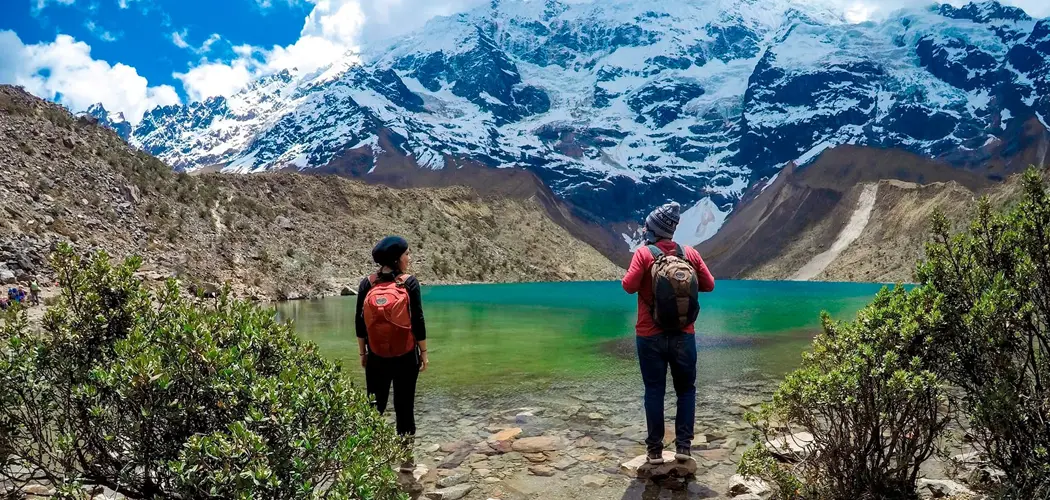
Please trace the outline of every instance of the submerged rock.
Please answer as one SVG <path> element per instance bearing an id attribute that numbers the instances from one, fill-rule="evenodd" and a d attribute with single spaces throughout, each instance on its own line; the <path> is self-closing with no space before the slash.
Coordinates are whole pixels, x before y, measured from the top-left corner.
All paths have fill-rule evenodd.
<path id="1" fill-rule="evenodd" d="M 560 439 L 548 436 L 541 436 L 537 437 L 529 437 L 516 440 L 512 445 L 512 450 L 523 453 L 538 453 L 548 451 L 555 451 L 564 447 Z"/>
<path id="2" fill-rule="evenodd" d="M 426 493 L 426 497 L 432 500 L 458 500 L 464 497 L 474 489 L 473 485 L 467 484 L 463 484 Z"/>

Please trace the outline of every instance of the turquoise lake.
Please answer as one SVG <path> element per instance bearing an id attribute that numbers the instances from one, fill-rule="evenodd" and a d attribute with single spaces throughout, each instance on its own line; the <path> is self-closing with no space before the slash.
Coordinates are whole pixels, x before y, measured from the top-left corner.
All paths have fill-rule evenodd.
<path id="1" fill-rule="evenodd" d="M 492 393 L 526 388 L 541 390 L 557 382 L 632 381 L 638 377 L 634 351 L 635 296 L 626 295 L 618 282 L 576 282 L 447 286 L 423 286 L 423 295 L 431 367 L 420 379 L 421 387 L 444 392 Z M 779 377 L 799 365 L 803 353 L 820 327 L 820 311 L 825 310 L 836 320 L 850 320 L 885 285 L 875 284 L 793 282 L 719 281 L 714 292 L 702 295 L 696 340 L 699 348 L 699 387 L 706 381 L 745 380 L 751 377 Z M 343 363 L 345 371 L 362 380 L 354 329 L 355 297 L 278 304 L 277 309 L 282 318 L 292 320 L 299 335 L 318 344 L 324 354 Z"/>

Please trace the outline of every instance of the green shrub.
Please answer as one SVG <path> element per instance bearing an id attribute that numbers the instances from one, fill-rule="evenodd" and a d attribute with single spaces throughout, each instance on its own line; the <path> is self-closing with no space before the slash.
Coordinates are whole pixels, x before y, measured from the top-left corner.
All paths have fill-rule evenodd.
<path id="1" fill-rule="evenodd" d="M 320 356 L 315 346 L 300 340 L 269 311 L 229 298 L 227 292 L 211 302 L 187 298 L 174 280 L 153 294 L 133 275 L 139 263 L 135 258 L 114 269 L 102 252 L 84 262 L 67 247 L 60 250 L 54 264 L 63 291 L 58 305 L 46 313 L 41 334 L 31 330 L 23 314 L 10 315 L 0 334 L 0 451 L 0 473 L 12 481 L 11 466 L 18 466 L 68 492 L 82 484 L 103 485 L 134 498 L 319 498 L 400 498 L 392 466 L 405 458 L 404 447 L 392 428 L 369 406 L 365 395 L 347 382 L 337 367 Z"/>
<path id="2" fill-rule="evenodd" d="M 992 465 L 1006 472 L 1002 495 L 1011 498 L 1050 498 L 1050 198 L 1041 175 L 1033 169 L 1024 176 L 1024 194 L 1018 205 L 1004 213 L 994 213 L 988 200 L 982 200 L 968 231 L 951 237 L 946 219 L 938 216 L 935 225 L 935 241 L 927 246 L 927 260 L 919 266 L 918 277 L 936 296 L 938 324 L 935 338 L 942 375 L 964 393 L 962 403 L 977 444 Z"/>
<path id="3" fill-rule="evenodd" d="M 740 474 L 765 478 L 779 487 L 779 498 L 859 499 L 916 499 L 915 483 L 922 463 L 934 454 L 937 442 L 950 421 L 945 391 L 938 377 L 927 367 L 927 334 L 932 294 L 897 287 L 883 290 L 852 322 L 836 323 L 823 314 L 823 332 L 815 339 L 812 351 L 805 353 L 802 367 L 790 374 L 776 392 L 772 403 L 764 406 L 760 414 L 747 416 L 756 429 L 760 444 L 747 452 L 739 467 Z M 800 428 L 812 435 L 812 443 L 792 442 L 805 450 L 793 451 L 780 440 L 779 431 Z M 774 443 L 772 451 L 786 464 L 776 461 L 765 445 Z"/>

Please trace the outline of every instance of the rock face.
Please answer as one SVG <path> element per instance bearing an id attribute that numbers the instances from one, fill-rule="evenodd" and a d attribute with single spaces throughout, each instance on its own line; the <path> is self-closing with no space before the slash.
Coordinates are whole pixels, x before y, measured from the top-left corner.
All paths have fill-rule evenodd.
<path id="1" fill-rule="evenodd" d="M 848 16 L 821 3 L 722 1 L 713 9 L 705 3 L 657 3 L 637 0 L 528 2 L 505 0 L 486 2 L 470 12 L 432 20 L 417 32 L 364 49 L 362 65 L 341 61 L 319 73 L 282 72 L 260 78 L 236 95 L 150 110 L 129 134 L 127 122 L 98 108 L 91 114 L 139 147 L 183 170 L 218 164 L 238 173 L 295 167 L 344 171 L 385 181 L 383 162 L 392 156 L 420 167 L 419 173 L 442 171 L 454 178 L 461 162 L 526 169 L 594 220 L 625 235 L 624 248 L 636 239 L 633 230 L 648 210 L 671 197 L 688 208 L 677 239 L 693 245 L 712 235 L 748 189 L 777 174 L 786 163 L 806 164 L 827 147 L 846 143 L 900 149 L 925 156 L 979 161 L 989 140 L 1015 138 L 1026 120 L 1050 121 L 1050 20 L 1036 21 L 1020 10 L 993 2 L 905 9 L 884 20 L 859 24 L 845 22 Z"/>

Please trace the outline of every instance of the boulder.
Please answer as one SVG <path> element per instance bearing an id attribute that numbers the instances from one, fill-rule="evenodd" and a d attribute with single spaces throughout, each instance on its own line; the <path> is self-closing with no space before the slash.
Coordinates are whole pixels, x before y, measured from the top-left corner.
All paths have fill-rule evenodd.
<path id="1" fill-rule="evenodd" d="M 608 479 L 606 475 L 599 475 L 586 475 L 581 478 L 582 484 L 586 487 L 595 488 L 599 488 L 605 485 Z"/>
<path id="2" fill-rule="evenodd" d="M 954 481 L 948 480 L 918 479 L 916 486 L 920 493 L 927 493 L 933 498 L 944 498 L 960 496 L 973 496 L 974 492 L 962 485 Z"/>
<path id="3" fill-rule="evenodd" d="M 125 185 L 123 194 L 127 200 L 135 203 L 139 203 L 140 199 L 140 192 L 138 187 L 133 185 Z"/>
<path id="4" fill-rule="evenodd" d="M 565 446 L 558 438 L 547 436 L 539 436 L 537 437 L 529 437 L 516 440 L 512 445 L 512 450 L 522 453 L 538 453 L 548 451 L 555 451 L 560 449 Z"/>
<path id="5" fill-rule="evenodd" d="M 738 474 L 731 477 L 729 483 L 729 487 L 726 495 L 735 498 L 739 498 L 743 495 L 752 495 L 760 497 L 769 493 L 772 491 L 768 483 L 763 480 L 756 478 L 747 478 Z"/>
<path id="6" fill-rule="evenodd" d="M 496 433 L 489 437 L 489 441 L 492 442 L 507 441 L 515 438 L 522 433 L 522 429 L 517 427 L 513 428 L 504 429 Z"/>
<path id="7" fill-rule="evenodd" d="M 13 284 L 17 282 L 17 278 L 15 273 L 7 269 L 0 269 L 0 283 L 6 285 Z"/>
<path id="8" fill-rule="evenodd" d="M 443 478 L 437 481 L 437 485 L 442 488 L 447 488 L 459 485 L 465 482 L 468 478 L 467 474 L 463 473 L 460 473 L 449 476 Z"/>
<path id="9" fill-rule="evenodd" d="M 353 296 L 357 295 L 357 291 L 348 286 L 344 286 L 341 290 L 340 295 L 343 296 Z"/>
<path id="10" fill-rule="evenodd" d="M 213 283 L 202 283 L 193 285 L 193 290 L 194 294 L 205 298 L 217 298 L 221 292 L 221 287 Z"/>
<path id="11" fill-rule="evenodd" d="M 458 500 L 464 497 L 473 490 L 473 485 L 466 484 L 459 485 L 426 493 L 426 497 L 432 500 Z"/>
<path id="12" fill-rule="evenodd" d="M 278 216 L 275 221 L 278 227 L 285 230 L 293 230 L 295 227 L 294 223 L 286 217 L 282 216 Z"/>
<path id="13" fill-rule="evenodd" d="M 553 468 L 547 465 L 534 465 L 529 467 L 529 472 L 536 476 L 547 477 L 554 476 L 555 472 Z"/>
<path id="14" fill-rule="evenodd" d="M 807 432 L 800 432 L 792 434 L 785 434 L 765 444 L 768 451 L 777 458 L 782 461 L 789 462 L 796 462 L 805 458 L 812 450 L 813 443 L 814 439 L 813 435 Z"/>
<path id="15" fill-rule="evenodd" d="M 641 455 L 621 464 L 620 471 L 627 476 L 642 479 L 658 479 L 670 477 L 676 477 L 683 478 L 695 475 L 697 468 L 696 460 L 689 460 L 681 464 L 676 461 L 674 452 L 665 450 L 663 454 L 664 464 L 650 465 L 645 454 Z"/>
<path id="16" fill-rule="evenodd" d="M 578 463 L 578 461 L 571 457 L 565 457 L 551 465 L 556 469 L 563 471 L 572 467 Z"/>

